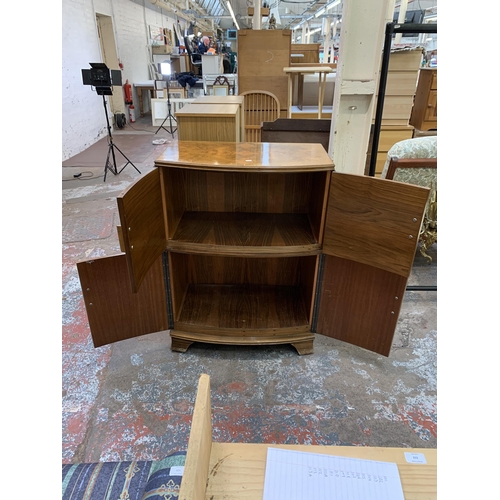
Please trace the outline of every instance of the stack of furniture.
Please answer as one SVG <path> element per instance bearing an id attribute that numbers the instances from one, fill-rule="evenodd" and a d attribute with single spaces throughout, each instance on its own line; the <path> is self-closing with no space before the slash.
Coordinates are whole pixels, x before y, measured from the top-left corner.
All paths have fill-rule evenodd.
<path id="1" fill-rule="evenodd" d="M 390 56 L 382 118 L 375 171 L 375 176 L 380 176 L 386 160 L 388 151 L 395 143 L 412 137 L 414 127 L 409 124 L 422 56 L 422 48 L 417 48 L 413 50 L 394 50 Z M 369 153 L 366 165 L 366 173 L 369 169 L 370 155 Z M 367 151 L 371 152 L 371 145 Z"/>
<path id="2" fill-rule="evenodd" d="M 277 98 L 281 105 L 280 117 L 287 118 L 288 90 L 288 79 L 282 69 L 290 65 L 291 45 L 291 30 L 238 30 L 238 94 L 249 91 L 265 91 L 273 93 Z"/>
<path id="3" fill-rule="evenodd" d="M 429 131 L 433 130 L 437 131 L 437 68 L 421 68 L 419 74 L 418 83 L 410 119 L 410 123 L 416 130 L 416 136 L 421 131 Z"/>
<path id="4" fill-rule="evenodd" d="M 388 356 L 390 352 L 404 293 L 411 270 L 429 189 L 370 177 L 335 172 L 332 161 L 321 144 L 216 142 L 180 140 L 169 145 L 155 163 L 156 168 L 136 181 L 118 198 L 120 254 L 78 262 L 77 266 L 93 341 L 96 347 L 149 333 L 170 330 L 172 350 L 183 352 L 194 342 L 237 345 L 261 345 L 292 344 L 300 354 L 312 353 L 315 332 Z"/>

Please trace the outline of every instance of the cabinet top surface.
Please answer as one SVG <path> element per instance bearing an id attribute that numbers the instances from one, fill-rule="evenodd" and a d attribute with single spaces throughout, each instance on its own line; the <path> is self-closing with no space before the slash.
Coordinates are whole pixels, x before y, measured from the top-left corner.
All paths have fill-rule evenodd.
<path id="1" fill-rule="evenodd" d="M 224 103 L 222 104 L 210 103 L 204 104 L 198 103 L 195 105 L 191 103 L 186 105 L 176 112 L 176 116 L 201 116 L 205 115 L 214 116 L 229 116 L 236 115 L 239 109 L 239 104 L 228 104 Z"/>
<path id="2" fill-rule="evenodd" d="M 186 168 L 237 171 L 266 171 L 270 172 L 283 171 L 310 171 L 333 170 L 334 164 L 321 144 L 305 143 L 257 143 L 247 142 L 243 143 L 196 141 L 178 141 L 177 143 L 171 144 L 164 151 L 155 161 L 155 166 L 180 166 Z"/>
<path id="3" fill-rule="evenodd" d="M 218 96 L 213 95 L 209 96 L 200 96 L 194 100 L 192 104 L 243 104 L 244 100 L 244 96 Z"/>

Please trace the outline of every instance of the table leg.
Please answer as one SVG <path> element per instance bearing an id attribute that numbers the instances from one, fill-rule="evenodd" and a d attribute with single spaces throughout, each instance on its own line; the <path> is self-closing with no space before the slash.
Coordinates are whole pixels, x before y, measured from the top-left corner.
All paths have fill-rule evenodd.
<path id="1" fill-rule="evenodd" d="M 297 75 L 298 79 L 298 107 L 301 111 L 303 107 L 303 91 L 304 75 L 300 73 Z"/>
<path id="2" fill-rule="evenodd" d="M 322 107 L 324 99 L 325 88 L 326 82 L 326 73 L 320 73 L 319 76 L 319 82 L 318 103 L 318 119 L 321 119 L 322 115 Z"/>
<path id="3" fill-rule="evenodd" d="M 287 118 L 291 118 L 292 116 L 292 105 L 293 93 L 292 78 L 292 74 L 288 73 L 288 101 Z"/>
<path id="4" fill-rule="evenodd" d="M 144 117 L 143 107 L 143 103 L 142 88 L 138 87 L 137 90 L 137 92 L 139 100 L 139 108 L 141 118 L 143 115 Z"/>

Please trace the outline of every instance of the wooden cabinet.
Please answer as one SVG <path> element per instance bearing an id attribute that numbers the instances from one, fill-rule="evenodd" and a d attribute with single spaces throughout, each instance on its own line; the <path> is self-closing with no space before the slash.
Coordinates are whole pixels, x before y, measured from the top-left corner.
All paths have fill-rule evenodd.
<path id="1" fill-rule="evenodd" d="M 247 30 L 238 30 L 238 93 L 262 90 L 273 93 L 279 99 L 281 112 L 280 117 L 287 118 L 288 91 L 288 78 L 283 72 L 283 68 L 289 66 L 291 51 L 291 30 Z"/>
<path id="2" fill-rule="evenodd" d="M 411 115 L 410 120 L 410 124 L 419 130 L 425 131 L 430 130 L 437 130 L 437 68 L 422 68 L 419 74 L 418 83 Z"/>
<path id="3" fill-rule="evenodd" d="M 245 136 L 245 124 L 244 101 L 244 96 L 238 96 L 234 95 L 222 96 L 208 95 L 206 96 L 200 96 L 196 98 L 193 102 L 193 104 L 212 104 L 219 105 L 232 104 L 236 104 L 239 106 L 240 124 L 241 122 L 240 134 L 240 138 L 241 142 L 244 142 Z"/>
<path id="4" fill-rule="evenodd" d="M 292 344 L 300 354 L 312 353 L 315 331 L 385 355 L 389 354 L 403 296 L 412 265 L 429 189 L 370 177 L 334 172 L 331 160 L 321 144 L 245 143 L 216 143 L 180 141 L 168 147 L 155 163 L 156 169 L 142 177 L 118 198 L 122 255 L 77 263 L 91 331 L 96 346 L 170 328 L 173 350 L 184 351 L 194 342 L 241 345 Z"/>
<path id="5" fill-rule="evenodd" d="M 320 43 L 310 43 L 308 44 L 292 44 L 291 49 L 291 57 L 289 66 L 292 64 L 297 63 L 302 64 L 319 63 Z"/>
<path id="6" fill-rule="evenodd" d="M 192 102 L 176 112 L 176 117 L 178 128 L 178 139 L 184 141 L 194 141 L 239 142 L 242 140 L 241 133 L 241 107 L 238 103 L 232 104 L 216 104 L 212 103 L 200 104 L 194 105 Z"/>

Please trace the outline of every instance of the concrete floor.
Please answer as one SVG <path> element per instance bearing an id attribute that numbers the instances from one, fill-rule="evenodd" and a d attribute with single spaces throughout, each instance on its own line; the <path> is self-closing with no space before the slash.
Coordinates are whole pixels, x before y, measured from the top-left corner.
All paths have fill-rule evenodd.
<path id="1" fill-rule="evenodd" d="M 214 437 L 217 441 L 377 446 L 437 447 L 437 389 L 436 385 L 437 329 L 437 292 L 406 292 L 391 354 L 387 358 L 321 335 L 316 336 L 314 354 L 300 357 L 292 346 L 240 347 L 194 344 L 184 354 L 171 352 L 168 330 L 94 349 L 92 343 L 76 267 L 76 261 L 119 253 L 116 196 L 140 176 L 152 170 L 154 161 L 165 146 L 149 144 L 147 139 L 140 160 L 133 162 L 140 174 L 129 164 L 118 177 L 108 173 L 107 181 L 103 182 L 105 154 L 101 162 L 69 166 L 62 168 L 62 256 L 63 313 L 62 428 L 62 463 L 76 462 L 159 459 L 174 451 L 186 449 L 198 378 L 202 372 L 211 375 Z M 116 141 L 139 135 L 153 139 L 177 140 L 161 129 L 155 136 L 150 114 L 112 133 Z M 435 244 L 430 251 L 434 261 L 429 265 L 417 254 L 409 285 L 435 285 L 437 276 L 437 248 Z M 122 151 L 128 156 L 133 154 L 124 145 Z M 117 164 L 124 164 L 124 159 L 117 154 Z M 83 173 L 79 180 L 73 179 L 75 173 Z"/>

